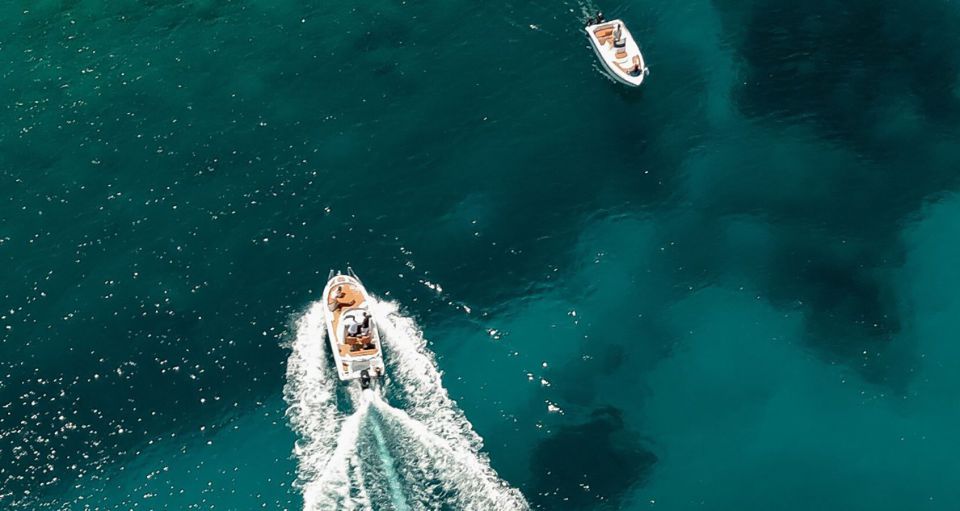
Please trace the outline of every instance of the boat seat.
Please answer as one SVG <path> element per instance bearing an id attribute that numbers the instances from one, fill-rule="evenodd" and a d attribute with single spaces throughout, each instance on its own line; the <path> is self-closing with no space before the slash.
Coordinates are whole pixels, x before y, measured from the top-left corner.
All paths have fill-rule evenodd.
<path id="1" fill-rule="evenodd" d="M 609 42 L 612 42 L 613 38 L 613 28 L 606 28 L 602 29 L 599 29 L 594 32 L 597 38 L 600 45 L 604 45 Z"/>
<path id="2" fill-rule="evenodd" d="M 340 352 L 341 356 L 348 354 L 356 355 L 356 353 L 361 352 L 375 345 L 371 334 L 360 337 L 346 335 L 344 339 L 344 344 L 340 344 Z"/>
<path id="3" fill-rule="evenodd" d="M 345 343 L 352 345 L 361 345 L 370 344 L 372 341 L 372 335 L 368 334 L 360 337 L 345 335 Z"/>
<path id="4" fill-rule="evenodd" d="M 361 356 L 369 354 L 373 354 L 377 352 L 377 348 L 373 343 L 372 337 L 368 335 L 360 338 L 347 336 L 345 339 L 345 343 L 339 345 L 339 352 L 341 356 Z"/>
<path id="5" fill-rule="evenodd" d="M 618 59 L 622 59 L 627 57 L 627 53 L 626 50 L 621 50 L 616 51 L 615 57 Z"/>

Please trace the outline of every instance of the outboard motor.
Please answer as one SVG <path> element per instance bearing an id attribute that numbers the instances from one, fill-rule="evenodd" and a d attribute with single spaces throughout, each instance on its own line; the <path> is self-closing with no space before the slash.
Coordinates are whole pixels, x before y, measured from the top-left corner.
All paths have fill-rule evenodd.
<path id="1" fill-rule="evenodd" d="M 371 382 L 371 378 L 369 374 L 368 370 L 361 371 L 360 380 L 361 388 L 366 389 L 370 388 Z"/>

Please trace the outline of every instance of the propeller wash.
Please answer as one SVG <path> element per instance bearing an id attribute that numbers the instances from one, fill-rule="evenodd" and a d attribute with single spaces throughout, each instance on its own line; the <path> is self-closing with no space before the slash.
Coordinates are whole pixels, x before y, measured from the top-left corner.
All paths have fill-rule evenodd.
<path id="1" fill-rule="evenodd" d="M 530 508 L 520 492 L 500 479 L 481 450 L 482 441 L 442 385 L 439 371 L 414 320 L 399 313 L 397 304 L 365 296 L 366 308 L 378 330 L 377 348 L 383 347 L 383 364 L 375 378 L 379 385 L 356 381 L 339 382 L 338 369 L 330 366 L 326 324 L 330 308 L 325 299 L 313 304 L 296 322 L 296 337 L 291 341 L 284 395 L 288 405 L 287 418 L 299 437 L 293 451 L 298 461 L 298 482 L 306 510 L 357 509 L 432 510 L 436 509 L 497 510 L 525 510 Z M 402 404 L 395 408 L 386 400 Z"/>

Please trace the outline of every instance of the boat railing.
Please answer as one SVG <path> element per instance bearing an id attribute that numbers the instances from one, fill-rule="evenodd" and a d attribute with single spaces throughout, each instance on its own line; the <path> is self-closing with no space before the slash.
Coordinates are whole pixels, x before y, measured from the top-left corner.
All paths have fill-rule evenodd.
<path id="1" fill-rule="evenodd" d="M 353 270 L 352 267 L 348 266 L 347 269 L 347 275 L 357 280 L 357 282 L 361 284 L 362 287 L 363 283 L 362 282 Z"/>

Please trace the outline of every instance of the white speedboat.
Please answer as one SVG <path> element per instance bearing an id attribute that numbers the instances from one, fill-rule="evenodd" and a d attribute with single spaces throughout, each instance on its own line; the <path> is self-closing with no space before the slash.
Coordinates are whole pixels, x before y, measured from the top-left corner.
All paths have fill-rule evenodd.
<path id="1" fill-rule="evenodd" d="M 372 379 L 382 377 L 385 370 L 380 334 L 374 322 L 370 308 L 371 300 L 367 292 L 352 270 L 348 267 L 347 274 L 342 274 L 331 272 L 323 293 L 324 299 L 327 306 L 324 310 L 326 327 L 339 378 L 343 381 L 359 379 L 362 387 L 367 388 L 371 385 Z"/>
<path id="2" fill-rule="evenodd" d="M 622 20 L 615 20 L 596 23 L 591 20 L 586 27 L 588 37 L 595 52 L 608 73 L 616 80 L 626 85 L 634 87 L 641 85 L 645 77 L 649 72 L 639 48 L 636 42 Z"/>

